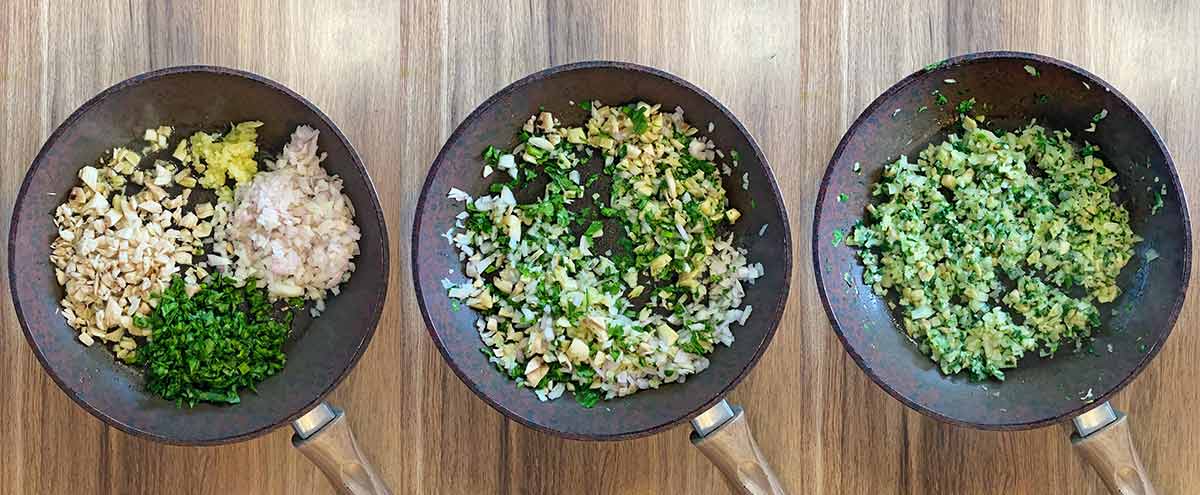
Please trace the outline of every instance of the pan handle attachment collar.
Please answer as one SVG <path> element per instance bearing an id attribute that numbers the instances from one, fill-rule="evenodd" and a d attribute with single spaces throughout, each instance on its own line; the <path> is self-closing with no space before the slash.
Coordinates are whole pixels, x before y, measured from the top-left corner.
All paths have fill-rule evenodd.
<path id="1" fill-rule="evenodd" d="M 749 423 L 741 407 L 732 406 L 724 400 L 698 416 L 691 422 L 695 430 L 690 440 L 710 461 L 714 463 L 738 493 L 752 495 L 782 495 L 786 492 L 754 439 Z"/>
<path id="2" fill-rule="evenodd" d="M 389 489 L 359 447 L 343 411 L 325 403 L 321 404 L 292 423 L 296 434 L 292 439 L 293 446 L 317 466 L 331 482 L 340 495 L 392 495 Z"/>
<path id="3" fill-rule="evenodd" d="M 1085 438 L 1094 432 L 1099 430 L 1117 420 L 1118 416 L 1116 412 L 1109 402 L 1105 401 L 1103 404 L 1075 417 L 1073 423 L 1079 436 Z"/>
<path id="4" fill-rule="evenodd" d="M 706 436 L 713 431 L 719 428 L 735 416 L 732 408 L 726 400 L 721 400 L 720 402 L 702 413 L 691 420 L 691 424 L 696 433 L 701 437 Z"/>
<path id="5" fill-rule="evenodd" d="M 1074 422 L 1077 433 L 1071 438 L 1075 449 L 1096 471 L 1111 493 L 1121 495 L 1153 495 L 1157 493 L 1150 481 L 1147 471 L 1143 465 L 1133 442 L 1126 415 L 1112 408 L 1110 403 L 1105 403 L 1075 418 Z"/>
<path id="6" fill-rule="evenodd" d="M 340 411 L 336 411 L 328 403 L 322 402 L 319 405 L 295 420 L 292 424 L 293 429 L 298 436 L 303 439 L 307 439 L 337 417 Z"/>

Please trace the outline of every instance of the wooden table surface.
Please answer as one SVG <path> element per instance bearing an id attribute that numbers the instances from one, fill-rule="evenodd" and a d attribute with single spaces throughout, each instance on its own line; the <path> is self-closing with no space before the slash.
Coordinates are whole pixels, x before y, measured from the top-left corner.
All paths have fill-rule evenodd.
<path id="1" fill-rule="evenodd" d="M 258 72 L 303 94 L 330 115 L 357 146 L 377 182 L 393 240 L 390 300 L 372 347 L 330 401 L 345 408 L 364 448 L 396 493 L 727 493 L 719 473 L 689 444 L 686 427 L 619 444 L 566 441 L 525 429 L 484 405 L 444 365 L 421 323 L 407 264 L 414 203 L 427 168 L 451 129 L 485 98 L 513 80 L 551 65 L 587 59 L 625 60 L 659 67 L 694 82 L 726 104 L 756 137 L 774 167 L 790 211 L 795 248 L 793 290 L 783 324 L 767 354 L 730 398 L 746 407 L 762 448 L 792 493 L 1103 493 L 1101 482 L 1072 451 L 1063 428 L 1003 433 L 948 427 L 908 410 L 871 383 L 842 350 L 822 310 L 812 278 L 808 242 L 817 183 L 839 137 L 858 112 L 889 85 L 930 62 L 966 52 L 994 49 L 1034 51 L 1071 61 L 1114 83 L 1146 113 L 1170 146 L 1189 192 L 1200 186 L 1200 136 L 1194 130 L 1200 114 L 1200 7 L 1184 2 L 781 1 L 746 4 L 708 2 L 321 2 L 145 2 L 133 0 L 5 0 L 0 28 L 0 231 L 6 234 L 19 181 L 46 136 L 77 106 L 107 86 L 143 71 L 179 64 L 219 64 Z M 316 469 L 291 448 L 286 427 L 249 442 L 210 448 L 163 447 L 107 427 L 71 402 L 44 373 L 26 344 L 7 295 L 0 297 L 0 393 L 0 439 L 8 453 L 0 464 L 0 493 L 328 493 L 332 490 Z M 1114 401 L 1130 414 L 1138 448 L 1162 494 L 1196 493 L 1200 488 L 1200 335 L 1190 327 L 1200 318 L 1200 298 L 1192 294 L 1172 336 L 1155 362 Z"/>

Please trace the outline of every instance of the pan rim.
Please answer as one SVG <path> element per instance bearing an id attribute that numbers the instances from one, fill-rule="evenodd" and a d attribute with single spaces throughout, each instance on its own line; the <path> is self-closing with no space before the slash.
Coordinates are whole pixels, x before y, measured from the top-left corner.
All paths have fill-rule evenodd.
<path id="1" fill-rule="evenodd" d="M 847 129 L 826 166 L 817 196 L 811 235 L 811 256 L 819 295 L 831 326 L 845 350 L 872 382 L 907 407 L 941 422 L 978 429 L 1003 431 L 1033 429 L 1062 422 L 1103 404 L 1137 377 L 1157 355 L 1173 331 L 1186 298 L 1192 261 L 1190 224 L 1185 193 L 1172 156 L 1157 130 L 1137 106 L 1122 93 L 1102 78 L 1078 66 L 1056 58 L 1035 53 L 1014 51 L 984 51 L 963 54 L 946 59 L 936 67 L 920 69 L 910 74 L 888 88 L 867 106 Z M 819 260 L 817 256 L 823 206 L 830 185 L 835 164 L 844 152 L 850 140 L 852 131 L 864 123 L 868 116 L 891 97 L 930 72 L 946 67 L 984 60 L 1010 60 L 1014 59 L 1047 64 L 1068 70 L 1111 93 L 1130 109 L 1142 126 L 1146 128 L 1163 154 L 1172 185 L 1179 194 L 1181 206 L 1185 249 L 1183 255 L 1185 263 L 1180 275 L 1182 289 L 1174 302 L 1168 318 L 1171 324 L 1131 371 L 1106 392 L 1097 396 L 1093 402 L 1084 403 L 1056 415 L 1032 421 L 1007 423 L 975 423 L 946 416 L 935 410 L 916 403 L 896 391 L 871 368 L 867 366 L 864 359 L 847 340 L 836 318 L 827 294 Z"/>
<path id="2" fill-rule="evenodd" d="M 385 272 L 390 271 L 390 248 L 386 222 L 374 183 L 354 145 L 324 112 L 302 96 L 278 82 L 248 71 L 221 66 L 196 64 L 172 66 L 137 74 L 110 86 L 86 101 L 59 124 L 42 145 L 26 172 L 16 197 L 11 218 L 7 245 L 8 251 L 9 290 L 17 317 L 27 343 L 45 372 L 71 400 L 104 423 L 131 435 L 170 445 L 203 446 L 226 444 L 258 437 L 296 419 L 317 405 L 342 382 L 362 357 L 374 336 L 385 305 L 390 276 L 384 278 L 375 306 L 368 316 L 369 328 L 352 357 L 331 383 L 301 408 L 284 417 L 257 428 L 239 434 L 195 440 L 184 440 L 125 424 L 92 405 L 74 392 L 52 368 L 30 332 L 17 292 L 16 273 L 12 268 L 15 263 L 15 241 L 26 197 L 34 175 L 43 165 L 47 154 L 63 133 L 94 107 L 120 91 L 159 78 L 184 73 L 206 73 L 244 78 L 261 84 L 280 92 L 297 101 L 332 129 L 335 138 L 343 142 L 349 152 L 353 165 L 369 184 L 368 197 L 375 213 L 375 220 L 381 227 L 381 261 Z"/>
<path id="3" fill-rule="evenodd" d="M 605 60 L 588 60 L 552 66 L 523 77 L 505 86 L 485 100 L 463 119 L 445 141 L 427 173 L 416 204 L 410 243 L 414 286 L 420 311 L 428 333 L 446 364 L 464 385 L 493 409 L 500 412 L 504 417 L 537 431 L 568 439 L 596 441 L 614 441 L 644 437 L 673 427 L 696 416 L 719 402 L 750 373 L 769 346 L 782 320 L 791 286 L 792 258 L 791 226 L 787 216 L 786 205 L 773 172 L 765 155 L 751 133 L 745 127 L 728 109 L 710 94 L 682 78 L 660 69 L 628 62 Z M 419 281 L 421 272 L 417 248 L 427 199 L 433 200 L 430 189 L 449 147 L 466 129 L 468 125 L 506 96 L 529 84 L 561 73 L 588 69 L 614 69 L 641 73 L 664 79 L 699 95 L 730 120 L 741 134 L 745 135 L 755 156 L 763 165 L 772 196 L 777 198 L 777 212 L 787 228 L 783 235 L 783 247 L 788 254 L 783 263 L 783 277 L 785 284 L 776 299 L 776 310 L 771 316 L 773 322 L 745 366 L 712 398 L 666 422 L 637 430 L 606 434 L 579 433 L 551 428 L 526 419 L 483 392 L 477 386 L 456 363 L 440 338 L 426 307 L 426 296 Z"/>

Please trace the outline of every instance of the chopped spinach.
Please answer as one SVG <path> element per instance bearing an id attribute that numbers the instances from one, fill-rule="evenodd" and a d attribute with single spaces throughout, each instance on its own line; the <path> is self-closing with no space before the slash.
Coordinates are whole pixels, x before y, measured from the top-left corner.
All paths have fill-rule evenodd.
<path id="1" fill-rule="evenodd" d="M 231 278 L 215 276 L 189 297 L 184 280 L 177 275 L 160 297 L 158 304 L 148 316 L 135 318 L 135 325 L 151 330 L 151 336 L 132 358 L 132 363 L 145 367 L 145 389 L 181 406 L 205 402 L 236 404 L 240 402 L 239 390 L 254 389 L 255 385 L 282 369 L 287 360 L 282 348 L 289 332 L 291 313 L 285 313 L 281 321 L 274 319 L 274 308 L 268 301 L 265 289 L 257 287 L 252 280 L 239 287 Z"/>

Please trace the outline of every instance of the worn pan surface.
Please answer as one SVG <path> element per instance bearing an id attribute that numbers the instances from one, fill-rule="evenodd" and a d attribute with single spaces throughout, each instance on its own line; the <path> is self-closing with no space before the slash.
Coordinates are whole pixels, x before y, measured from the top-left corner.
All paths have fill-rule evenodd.
<path id="1" fill-rule="evenodd" d="M 388 263 L 387 233 L 378 199 L 366 170 L 350 143 L 324 114 L 302 97 L 277 83 L 246 72 L 216 67 L 192 66 L 165 69 L 143 74 L 117 84 L 85 103 L 54 131 L 28 170 L 16 201 L 8 242 L 10 285 L 16 311 L 27 340 L 49 375 L 76 403 L 104 421 L 127 432 L 160 441 L 181 444 L 212 444 L 236 441 L 262 434 L 308 411 L 340 382 L 366 349 L 379 318 L 386 294 Z M 217 131 L 233 122 L 261 120 L 259 148 L 277 154 L 297 125 L 306 124 L 320 131 L 318 148 L 329 155 L 323 164 L 330 173 L 339 175 L 354 206 L 362 235 L 355 273 L 340 295 L 329 298 L 327 310 L 316 321 L 299 315 L 285 347 L 288 362 L 282 371 L 258 385 L 258 393 L 243 392 L 240 405 L 226 406 L 205 404 L 182 409 L 143 390 L 143 378 L 136 369 L 115 363 L 112 353 L 102 345 L 83 347 L 58 311 L 62 293 L 49 260 L 49 246 L 56 234 L 52 213 L 77 181 L 78 170 L 117 146 L 132 143 L 147 128 L 165 124 L 176 127 L 176 137 L 200 130 Z"/>
<path id="2" fill-rule="evenodd" d="M 655 69 L 619 62 L 584 62 L 551 68 L 517 81 L 484 102 L 459 125 L 432 164 L 421 194 L 414 221 L 412 262 L 417 296 L 431 336 L 449 365 L 470 389 L 505 415 L 525 425 L 570 438 L 611 440 L 646 435 L 685 420 L 717 402 L 743 378 L 768 346 L 782 313 L 790 281 L 790 239 L 784 206 L 766 160 L 752 138 L 730 112 L 708 94 L 677 77 Z M 624 104 L 640 100 L 662 104 L 664 108 L 683 107 L 687 120 L 705 132 L 709 121 L 715 126 L 709 135 L 721 149 L 739 149 L 742 165 L 724 182 L 731 204 L 745 213 L 733 229 L 752 262 L 763 261 L 768 273 L 748 289 L 744 303 L 755 307 L 745 327 L 736 327 L 733 347 L 720 346 L 710 357 L 710 368 L 680 384 L 670 384 L 584 409 L 567 395 L 556 401 L 540 402 L 530 390 L 516 388 L 514 382 L 491 366 L 479 349 L 482 344 L 473 324 L 477 315 L 467 308 L 453 310 L 440 280 L 461 273 L 462 265 L 443 234 L 453 226 L 462 204 L 445 199 L 451 186 L 479 196 L 493 179 L 482 179 L 480 153 L 489 145 L 510 148 L 516 144 L 515 134 L 528 117 L 544 107 L 566 123 L 578 124 L 586 121 L 586 112 L 573 103 L 596 99 L 606 104 Z M 518 200 L 528 201 L 543 189 L 518 192 Z M 750 179 L 748 192 L 740 187 L 743 173 Z M 763 236 L 757 235 L 763 224 L 769 225 Z"/>
<path id="3" fill-rule="evenodd" d="M 1172 328 L 1184 300 L 1191 263 L 1190 225 L 1182 187 L 1167 149 L 1147 119 L 1132 103 L 1103 80 L 1073 65 L 1044 56 L 1009 52 L 990 52 L 958 57 L 908 76 L 871 103 L 848 130 L 829 163 L 817 200 L 813 236 L 813 261 L 820 294 L 834 328 L 849 354 L 878 385 L 908 406 L 943 421 L 988 429 L 1029 429 L 1066 419 L 1108 398 L 1135 377 L 1159 351 Z M 877 181 L 884 164 L 902 154 L 912 157 L 932 142 L 941 141 L 954 126 L 955 104 L 972 97 L 977 98 L 976 112 L 987 115 L 988 128 L 1014 129 L 1034 118 L 1053 129 L 1069 129 L 1073 137 L 1101 146 L 1101 157 L 1117 172 L 1119 198 L 1130 212 L 1133 231 L 1145 238 L 1118 280 L 1124 292 L 1114 303 L 1101 306 L 1102 324 L 1091 352 L 1062 352 L 1050 359 L 1028 354 L 1015 370 L 1006 370 L 1007 381 L 973 382 L 961 376 L 945 377 L 898 328 L 885 302 L 862 284 L 862 267 L 853 249 L 833 242 L 835 229 L 846 233 L 863 216 L 871 184 Z M 943 106 L 936 105 L 933 90 L 938 90 L 950 100 Z M 1107 116 L 1088 132 L 1093 116 L 1107 109 Z M 1160 257 L 1147 263 L 1144 254 L 1153 248 Z M 1162 211 L 1151 213 L 1161 191 Z M 863 175 L 853 173 L 854 163 L 861 163 Z M 1039 76 L 1029 75 L 1024 66 L 1034 67 Z M 849 195 L 846 203 L 836 200 L 841 193 Z"/>

